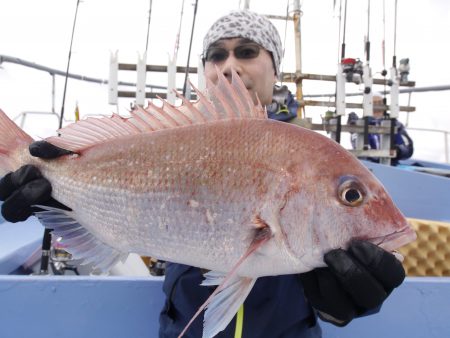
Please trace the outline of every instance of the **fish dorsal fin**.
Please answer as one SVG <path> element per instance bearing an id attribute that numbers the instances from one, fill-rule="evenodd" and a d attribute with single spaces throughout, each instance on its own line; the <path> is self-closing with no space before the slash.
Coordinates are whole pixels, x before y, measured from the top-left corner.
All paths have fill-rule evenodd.
<path id="1" fill-rule="evenodd" d="M 88 117 L 87 119 L 79 121 L 59 130 L 60 137 L 50 137 L 45 140 L 59 147 L 76 152 L 78 152 L 97 144 L 105 142 L 111 139 L 142 133 L 144 130 L 151 131 L 148 127 L 144 129 L 147 125 L 143 122 L 139 123 L 132 123 L 130 118 L 124 118 L 114 113 L 111 117 L 103 118 L 98 118 Z"/>
<path id="2" fill-rule="evenodd" d="M 216 85 L 208 80 L 208 88 L 206 94 L 200 92 L 197 88 L 193 87 L 197 94 L 198 100 L 192 103 L 177 92 L 177 96 L 182 100 L 182 105 L 177 107 L 162 99 L 162 108 L 150 102 L 146 108 L 136 106 L 130 113 L 131 117 L 125 118 L 115 114 L 110 117 L 95 118 L 91 117 L 67 126 L 59 130 L 60 137 L 51 137 L 45 140 L 55 145 L 74 152 L 80 152 L 90 147 L 116 138 L 191 125 L 208 123 L 213 121 L 231 119 L 244 119 L 248 118 L 267 119 L 267 113 L 258 100 L 255 105 L 251 96 L 237 73 L 233 69 L 231 84 L 220 71 L 216 68 L 218 79 Z"/>

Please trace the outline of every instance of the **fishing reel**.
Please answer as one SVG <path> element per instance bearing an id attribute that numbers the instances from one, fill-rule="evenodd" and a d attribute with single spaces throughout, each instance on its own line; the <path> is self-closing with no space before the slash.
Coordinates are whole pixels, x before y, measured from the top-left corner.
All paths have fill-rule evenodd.
<path id="1" fill-rule="evenodd" d="M 344 74 L 345 74 L 346 82 L 354 83 L 359 85 L 362 81 L 363 69 L 363 64 L 361 60 L 357 58 L 345 58 L 341 60 L 342 69 Z"/>
<path id="2" fill-rule="evenodd" d="M 76 265 L 75 265 L 71 254 L 66 251 L 63 246 L 59 243 L 59 239 L 53 242 L 50 252 L 50 266 L 54 275 L 65 275 L 67 271 L 72 271 L 74 274 L 79 275 L 79 273 Z"/>
<path id="3" fill-rule="evenodd" d="M 399 65 L 400 82 L 403 83 L 408 81 L 408 77 L 410 69 L 409 60 L 409 58 L 405 58 L 400 60 Z"/>
<path id="4" fill-rule="evenodd" d="M 162 260 L 160 260 L 150 257 L 149 259 L 148 266 L 150 273 L 153 276 L 164 276 L 165 274 L 166 262 Z"/>

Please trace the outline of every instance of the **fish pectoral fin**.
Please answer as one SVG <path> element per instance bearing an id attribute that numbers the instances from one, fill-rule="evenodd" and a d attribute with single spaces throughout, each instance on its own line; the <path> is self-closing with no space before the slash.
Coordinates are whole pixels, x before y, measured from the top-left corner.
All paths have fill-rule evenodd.
<path id="1" fill-rule="evenodd" d="M 209 337 L 213 337 L 221 331 L 224 330 L 234 317 L 253 287 L 256 281 L 256 278 L 234 276 L 234 277 L 229 280 L 225 287 L 220 290 L 211 300 L 206 309 L 204 316 L 204 323 L 203 338 Z M 223 281 L 226 278 L 224 274 L 216 280 L 209 278 L 205 275 L 207 283 L 202 283 L 202 285 L 217 285 Z"/>
<path id="2" fill-rule="evenodd" d="M 257 278 L 239 277 L 236 273 L 241 264 L 253 253 L 263 245 L 272 237 L 272 233 L 268 227 L 259 229 L 249 247 L 237 262 L 228 274 L 224 275 L 216 272 L 211 272 L 206 275 L 206 279 L 201 285 L 219 285 L 198 310 L 180 334 L 178 338 L 182 337 L 187 330 L 200 313 L 206 308 L 204 320 L 204 330 L 203 337 L 213 337 L 228 325 L 251 290 Z"/>
<path id="3" fill-rule="evenodd" d="M 73 212 L 61 209 L 39 205 L 35 205 L 44 210 L 35 213 L 36 216 L 45 227 L 53 230 L 52 235 L 53 239 L 57 239 L 62 248 L 71 254 L 74 259 L 79 260 L 81 265 L 92 264 L 95 269 L 105 273 L 119 261 L 124 261 L 129 253 L 123 253 L 99 240 L 76 220 L 72 216 Z"/>

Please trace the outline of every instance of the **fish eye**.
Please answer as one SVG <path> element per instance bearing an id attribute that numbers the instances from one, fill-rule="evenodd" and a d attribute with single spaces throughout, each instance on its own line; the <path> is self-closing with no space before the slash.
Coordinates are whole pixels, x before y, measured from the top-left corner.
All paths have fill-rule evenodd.
<path id="1" fill-rule="evenodd" d="M 364 190 L 360 183 L 354 179 L 350 178 L 343 181 L 340 185 L 338 191 L 338 196 L 340 201 L 345 205 L 353 207 L 359 206 L 363 203 L 365 194 Z"/>
<path id="2" fill-rule="evenodd" d="M 362 203 L 363 198 L 361 192 L 358 190 L 353 188 L 349 188 L 342 191 L 341 198 L 347 205 L 354 206 L 359 205 L 361 201 Z"/>

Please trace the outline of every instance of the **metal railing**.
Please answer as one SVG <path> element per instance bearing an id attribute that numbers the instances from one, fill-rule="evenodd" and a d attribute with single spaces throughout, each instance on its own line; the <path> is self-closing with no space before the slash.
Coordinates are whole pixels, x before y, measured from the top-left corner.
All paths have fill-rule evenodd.
<path id="1" fill-rule="evenodd" d="M 0 65 L 5 62 L 13 63 L 45 72 L 50 74 L 52 78 L 52 106 L 51 111 L 47 112 L 27 111 L 20 114 L 13 119 L 16 120 L 20 120 L 20 125 L 23 129 L 25 122 L 26 116 L 30 114 L 43 115 L 50 115 L 59 118 L 59 116 L 55 111 L 55 76 L 67 76 L 70 78 L 78 80 L 101 84 L 107 84 L 108 80 L 94 78 L 82 75 L 63 72 L 63 71 L 33 63 L 22 59 L 4 55 L 0 55 Z M 445 163 L 450 163 L 449 145 L 448 142 L 450 131 L 438 129 L 424 128 L 415 128 L 408 126 L 409 113 L 408 111 L 406 125 L 408 129 L 421 132 L 425 132 L 442 133 L 444 137 Z M 408 107 L 411 99 L 411 94 L 415 92 L 444 91 L 450 90 L 450 85 L 439 85 L 441 86 L 418 87 L 412 88 L 400 89 L 400 93 L 409 94 Z M 333 97 L 335 93 L 330 93 L 328 94 L 320 94 L 304 95 L 305 98 L 328 97 Z M 167 86 L 162 86 L 147 84 L 146 87 L 153 89 L 167 89 Z M 119 85 L 135 87 L 137 83 L 129 82 L 118 82 Z M 359 96 L 363 93 L 359 92 L 357 93 L 347 93 L 346 96 Z M 385 94 L 389 94 L 388 90 Z"/>

